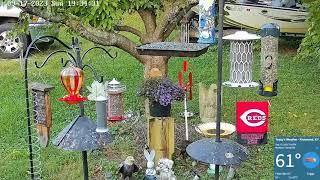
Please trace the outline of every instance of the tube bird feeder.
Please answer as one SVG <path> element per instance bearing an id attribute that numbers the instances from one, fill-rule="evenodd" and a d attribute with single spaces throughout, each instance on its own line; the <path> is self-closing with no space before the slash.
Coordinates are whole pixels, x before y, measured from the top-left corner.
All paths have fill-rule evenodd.
<path id="1" fill-rule="evenodd" d="M 106 91 L 107 91 L 108 97 L 108 117 L 107 117 L 109 121 L 120 121 L 126 119 L 124 115 L 124 110 L 123 93 L 126 89 L 126 87 L 119 82 L 114 78 L 111 82 L 108 83 Z"/>
<path id="2" fill-rule="evenodd" d="M 215 42 L 215 17 L 217 13 L 216 14 L 215 0 L 199 0 L 199 36 L 198 43 L 207 44 L 214 44 Z"/>
<path id="3" fill-rule="evenodd" d="M 253 52 L 253 41 L 260 38 L 261 37 L 254 34 L 249 34 L 248 32 L 244 31 L 237 31 L 236 33 L 223 37 L 223 39 L 228 40 L 229 40 L 231 44 L 230 49 L 230 76 L 229 81 L 222 83 L 226 86 L 231 87 L 254 87 L 258 86 L 258 83 L 252 81 Z"/>
<path id="4" fill-rule="evenodd" d="M 262 26 L 261 31 L 261 65 L 261 75 L 259 93 L 262 96 L 272 97 L 277 95 L 277 82 L 278 84 L 277 75 L 277 70 L 278 52 L 278 48 L 280 32 L 280 28 L 277 24 L 271 23 Z"/>

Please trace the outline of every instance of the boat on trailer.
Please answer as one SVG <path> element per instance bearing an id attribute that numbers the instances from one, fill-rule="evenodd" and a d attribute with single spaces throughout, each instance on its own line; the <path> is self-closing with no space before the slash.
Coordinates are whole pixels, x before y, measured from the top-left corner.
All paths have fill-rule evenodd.
<path id="1" fill-rule="evenodd" d="M 293 0 L 294 5 L 285 5 L 280 2 L 287 1 L 293 1 L 291 0 L 275 0 L 271 1 L 245 0 L 239 0 L 235 1 L 226 1 L 224 6 L 225 10 L 225 18 L 224 23 L 225 29 L 229 28 L 234 29 L 241 29 L 251 31 L 258 32 L 263 25 L 267 23 L 277 23 L 280 27 L 281 36 L 304 36 L 308 29 L 307 19 L 309 14 L 307 8 Z M 199 10 L 197 6 L 192 10 L 198 14 Z"/>
<path id="2" fill-rule="evenodd" d="M 308 28 L 307 22 L 308 13 L 307 9 L 301 5 L 297 4 L 292 7 L 288 7 L 276 6 L 270 1 L 261 1 L 257 2 L 225 2 L 225 9 L 226 13 L 225 18 L 225 23 L 227 26 L 256 31 L 259 31 L 262 26 L 267 23 L 275 23 L 279 25 L 280 29 L 281 35 L 286 36 L 302 36 L 306 33 Z"/>

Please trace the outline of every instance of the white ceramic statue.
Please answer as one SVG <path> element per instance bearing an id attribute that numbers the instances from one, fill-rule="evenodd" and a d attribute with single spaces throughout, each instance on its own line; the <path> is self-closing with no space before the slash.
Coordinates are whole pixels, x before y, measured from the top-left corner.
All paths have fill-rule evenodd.
<path id="1" fill-rule="evenodd" d="M 150 151 L 150 154 L 148 150 L 144 149 L 144 154 L 147 161 L 147 168 L 145 172 L 145 176 L 143 180 L 155 180 L 156 178 L 156 170 L 154 169 L 154 165 L 155 151 L 153 150 Z"/>
<path id="2" fill-rule="evenodd" d="M 162 180 L 176 180 L 176 178 L 173 171 L 172 172 L 173 161 L 169 159 L 164 158 L 159 160 L 158 165 L 156 169 L 157 169 L 158 172 L 159 170 L 159 175 L 157 179 Z"/>

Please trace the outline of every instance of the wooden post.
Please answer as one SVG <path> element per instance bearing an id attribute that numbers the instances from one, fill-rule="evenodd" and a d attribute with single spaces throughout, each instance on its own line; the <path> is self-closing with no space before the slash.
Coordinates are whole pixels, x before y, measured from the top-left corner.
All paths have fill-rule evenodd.
<path id="1" fill-rule="evenodd" d="M 199 103 L 200 117 L 202 122 L 205 123 L 216 121 L 217 102 L 217 88 L 216 84 L 212 84 L 208 90 L 202 83 L 199 83 Z"/>
<path id="2" fill-rule="evenodd" d="M 157 164 L 159 160 L 159 159 L 163 158 L 172 159 L 172 156 L 174 152 L 174 119 L 170 117 L 150 117 L 152 118 L 148 118 L 148 142 L 149 148 L 155 150 L 156 155 L 155 156 L 155 164 Z"/>

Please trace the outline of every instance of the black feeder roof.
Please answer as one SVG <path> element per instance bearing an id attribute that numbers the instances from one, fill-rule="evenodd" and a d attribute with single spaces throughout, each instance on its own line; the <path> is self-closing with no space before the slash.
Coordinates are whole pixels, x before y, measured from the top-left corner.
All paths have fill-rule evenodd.
<path id="1" fill-rule="evenodd" d="M 215 139 L 211 138 L 207 138 L 200 140 L 193 143 L 188 146 L 186 150 L 189 156 L 194 159 L 201 162 L 209 164 L 222 165 L 222 166 L 233 165 L 238 165 L 243 161 L 244 161 L 249 158 L 248 157 L 249 153 L 247 149 L 243 146 L 231 140 L 225 139 L 221 139 L 221 142 L 215 142 Z"/>
<path id="2" fill-rule="evenodd" d="M 101 134 L 96 132 L 96 124 L 91 121 L 88 117 L 84 116 L 79 116 L 58 134 L 57 138 L 53 141 L 53 144 L 59 148 L 66 150 L 79 151 L 88 151 L 92 150 L 97 149 L 111 142 L 112 142 L 112 138 L 110 137 L 109 133 L 103 133 Z"/>
<path id="3" fill-rule="evenodd" d="M 208 44 L 190 43 L 169 42 L 155 42 L 153 43 L 141 45 L 136 47 L 137 50 L 140 55 L 163 56 L 182 57 L 197 57 L 207 52 L 209 46 Z"/>

